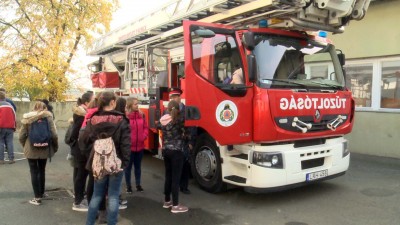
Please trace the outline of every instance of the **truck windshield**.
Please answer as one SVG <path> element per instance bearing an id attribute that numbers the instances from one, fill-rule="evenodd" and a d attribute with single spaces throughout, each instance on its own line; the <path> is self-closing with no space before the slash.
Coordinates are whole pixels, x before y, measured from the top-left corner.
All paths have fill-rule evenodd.
<path id="1" fill-rule="evenodd" d="M 255 37 L 256 45 L 253 53 L 256 58 L 258 70 L 257 69 L 258 85 L 264 88 L 294 88 L 317 89 L 344 89 L 344 79 L 342 70 L 334 46 L 329 44 L 325 45 L 316 42 L 278 36 L 266 35 L 261 35 L 257 34 Z"/>

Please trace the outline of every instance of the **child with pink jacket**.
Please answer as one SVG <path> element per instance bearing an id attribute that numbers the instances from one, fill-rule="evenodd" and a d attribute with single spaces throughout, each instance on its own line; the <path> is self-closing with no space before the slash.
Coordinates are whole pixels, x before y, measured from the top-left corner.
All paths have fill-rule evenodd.
<path id="1" fill-rule="evenodd" d="M 131 154 L 129 163 L 125 170 L 125 179 L 127 187 L 127 193 L 132 193 L 131 176 L 132 164 L 134 167 L 134 172 L 135 178 L 136 190 L 143 193 L 143 189 L 141 185 L 141 162 L 143 157 L 144 149 L 144 142 L 147 138 L 148 134 L 148 127 L 143 113 L 139 111 L 137 98 L 128 98 L 126 107 L 127 111 L 127 116 L 129 119 L 131 131 Z"/>

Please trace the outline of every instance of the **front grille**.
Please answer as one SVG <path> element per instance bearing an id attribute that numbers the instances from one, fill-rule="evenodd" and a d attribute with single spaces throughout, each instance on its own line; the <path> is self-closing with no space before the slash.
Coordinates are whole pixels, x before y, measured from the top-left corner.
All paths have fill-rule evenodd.
<path id="1" fill-rule="evenodd" d="M 313 146 L 318 145 L 325 144 L 326 140 L 321 138 L 319 139 L 315 139 L 303 140 L 295 141 L 294 144 L 294 148 L 298 148 L 302 147 Z"/>
<path id="2" fill-rule="evenodd" d="M 301 153 L 300 156 L 300 157 L 304 157 L 316 155 L 320 154 L 321 155 L 326 153 L 330 153 L 331 150 L 323 150 L 321 151 L 317 151 L 305 153 Z"/>
<path id="3" fill-rule="evenodd" d="M 312 159 L 308 160 L 305 160 L 301 162 L 302 170 L 321 166 L 324 164 L 324 160 L 325 158 L 323 157 L 321 158 Z"/>
<path id="4" fill-rule="evenodd" d="M 312 127 L 311 129 L 307 130 L 307 132 L 315 132 L 329 130 L 328 126 L 326 125 L 336 119 L 339 115 L 338 113 L 338 115 L 324 115 L 319 122 L 315 122 L 313 116 L 298 116 L 297 118 L 301 121 L 305 123 L 309 123 L 313 126 Z M 275 122 L 277 125 L 279 127 L 286 130 L 296 132 L 302 132 L 299 128 L 291 126 L 294 119 L 294 117 L 275 117 Z M 347 117 L 344 119 L 342 123 L 341 122 L 337 128 L 338 128 L 342 125 L 348 120 L 348 116 L 343 114 L 339 114 Z M 282 123 L 279 121 L 286 121 L 286 123 Z M 303 127 L 302 125 L 299 126 Z"/>

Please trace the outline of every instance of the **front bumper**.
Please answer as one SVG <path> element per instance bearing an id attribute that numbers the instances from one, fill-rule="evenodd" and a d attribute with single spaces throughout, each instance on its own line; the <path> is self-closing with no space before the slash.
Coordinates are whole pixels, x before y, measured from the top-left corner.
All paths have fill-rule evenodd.
<path id="1" fill-rule="evenodd" d="M 243 178 L 246 181 L 242 183 L 235 183 L 228 180 L 223 181 L 244 187 L 250 192 L 265 192 L 286 189 L 328 179 L 331 179 L 344 174 L 348 170 L 350 159 L 350 153 L 344 155 L 343 149 L 347 147 L 347 141 L 341 136 L 336 138 L 326 139 L 326 143 L 303 147 L 296 147 L 292 144 L 272 145 L 265 146 L 259 145 L 253 145 L 248 152 L 248 159 L 245 165 L 240 167 L 235 164 L 227 165 L 228 159 L 223 164 L 223 177 L 227 175 L 236 175 Z M 280 153 L 282 157 L 283 168 L 275 168 L 265 167 L 252 163 L 253 152 L 271 152 Z M 311 181 L 307 181 L 307 174 L 317 173 L 320 171 L 324 171 L 325 176 Z"/>

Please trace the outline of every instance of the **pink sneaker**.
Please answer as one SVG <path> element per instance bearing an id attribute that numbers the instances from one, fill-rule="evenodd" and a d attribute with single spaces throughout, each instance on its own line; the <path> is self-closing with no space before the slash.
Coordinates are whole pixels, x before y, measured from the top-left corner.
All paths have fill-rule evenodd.
<path id="1" fill-rule="evenodd" d="M 168 201 L 170 202 L 164 202 L 163 207 L 164 208 L 171 208 L 173 205 L 172 201 Z"/>
<path id="2" fill-rule="evenodd" d="M 188 207 L 180 205 L 176 205 L 178 206 L 172 206 L 171 212 L 174 213 L 180 213 L 187 212 L 189 210 Z"/>

